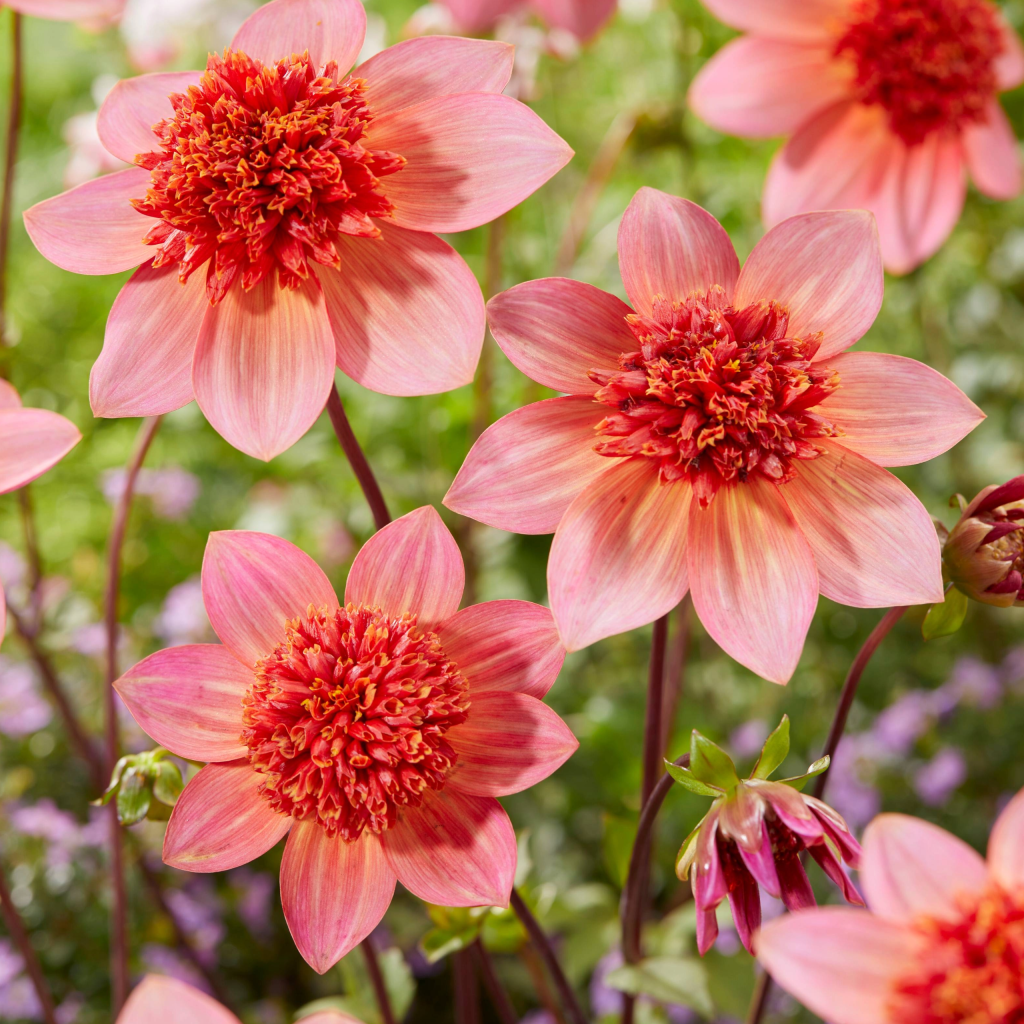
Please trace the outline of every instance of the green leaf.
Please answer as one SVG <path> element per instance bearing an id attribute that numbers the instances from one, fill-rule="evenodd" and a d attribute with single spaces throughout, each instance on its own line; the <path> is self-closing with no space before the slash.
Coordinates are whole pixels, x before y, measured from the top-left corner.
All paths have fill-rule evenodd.
<path id="1" fill-rule="evenodd" d="M 603 822 L 602 853 L 605 866 L 611 878 L 620 889 L 624 885 L 637 829 L 637 819 L 627 819 L 604 813 L 602 817 Z"/>
<path id="2" fill-rule="evenodd" d="M 120 758 L 116 763 L 112 773 L 110 783 L 102 795 L 90 803 L 94 806 L 104 806 L 108 804 L 119 786 L 122 776 L 126 768 L 133 758 L 129 754 Z"/>
<path id="3" fill-rule="evenodd" d="M 624 965 L 609 973 L 606 979 L 608 985 L 620 991 L 635 995 L 646 995 L 660 1002 L 687 1005 L 706 1017 L 711 1017 L 714 1011 L 708 987 L 707 970 L 702 962 L 693 958 L 657 956 L 644 959 L 638 964 Z"/>
<path id="4" fill-rule="evenodd" d="M 799 791 L 803 789 L 809 779 L 821 774 L 827 770 L 830 764 L 830 757 L 827 754 L 810 765 L 807 772 L 800 776 L 780 780 L 776 780 Z"/>
<path id="5" fill-rule="evenodd" d="M 175 805 L 182 791 L 184 786 L 180 771 L 175 763 L 163 759 L 156 767 L 156 778 L 153 784 L 153 796 L 161 803 L 171 807 Z"/>
<path id="6" fill-rule="evenodd" d="M 955 587 L 950 587 L 943 602 L 932 605 L 925 616 L 921 627 L 924 640 L 929 640 L 951 635 L 958 631 L 964 623 L 969 603 L 967 596 Z"/>
<path id="7" fill-rule="evenodd" d="M 769 736 L 765 742 L 758 760 L 750 777 L 760 779 L 768 779 L 771 775 L 783 762 L 788 754 L 790 747 L 790 722 L 788 715 L 784 715 L 779 725 Z"/>
<path id="8" fill-rule="evenodd" d="M 730 790 L 740 782 L 734 764 L 728 754 L 698 731 L 693 729 L 691 736 L 691 755 L 690 772 L 699 780 L 724 791 Z"/>
<path id="9" fill-rule="evenodd" d="M 698 795 L 716 798 L 723 795 L 724 790 L 701 781 L 689 770 L 666 760 L 665 764 L 666 770 L 671 777 L 690 791 Z"/>
<path id="10" fill-rule="evenodd" d="M 150 806 L 152 796 L 145 775 L 136 770 L 132 765 L 123 774 L 117 794 L 116 803 L 118 818 L 122 825 L 132 825 L 145 818 Z"/>
<path id="11" fill-rule="evenodd" d="M 696 855 L 696 847 L 700 830 L 707 816 L 706 814 L 683 842 L 677 855 L 675 866 L 677 877 L 685 881 Z"/>
<path id="12" fill-rule="evenodd" d="M 478 935 L 468 932 L 455 933 L 442 929 L 435 928 L 427 932 L 420 941 L 420 948 L 429 963 L 434 964 L 454 953 L 465 948 L 473 942 Z"/>

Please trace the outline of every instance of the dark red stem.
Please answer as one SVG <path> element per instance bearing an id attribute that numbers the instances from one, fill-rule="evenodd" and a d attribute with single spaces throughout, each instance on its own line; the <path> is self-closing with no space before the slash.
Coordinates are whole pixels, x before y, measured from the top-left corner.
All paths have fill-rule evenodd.
<path id="1" fill-rule="evenodd" d="M 21 916 L 11 897 L 5 874 L 0 869 L 0 907 L 8 932 L 21 955 L 27 972 L 37 996 L 44 1020 L 48 1024 L 57 1024 L 53 1000 L 40 963 Z"/>
<path id="2" fill-rule="evenodd" d="M 497 973 L 493 960 L 479 937 L 470 947 L 479 973 L 495 1011 L 502 1024 L 518 1024 L 519 1017 L 512 1002 Z"/>
<path id="3" fill-rule="evenodd" d="M 361 944 L 368 971 L 383 1024 L 396 1024 L 396 1020 L 390 1000 L 386 985 L 372 937 L 368 936 Z"/>
<path id="4" fill-rule="evenodd" d="M 391 517 L 379 485 L 362 449 L 353 432 L 344 409 L 336 386 L 332 386 L 326 407 L 333 427 L 339 442 L 362 489 L 374 519 L 375 528 L 379 530 L 391 522 Z"/>

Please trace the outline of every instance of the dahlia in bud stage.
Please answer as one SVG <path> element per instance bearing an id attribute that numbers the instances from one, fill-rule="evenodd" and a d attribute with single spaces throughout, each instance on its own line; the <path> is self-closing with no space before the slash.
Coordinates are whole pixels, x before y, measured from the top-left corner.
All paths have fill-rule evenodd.
<path id="1" fill-rule="evenodd" d="M 424 506 L 375 533 L 356 556 L 348 578 L 343 607 L 317 564 L 292 544 L 264 533 L 211 533 L 203 563 L 202 584 L 207 614 L 223 644 L 176 647 L 151 655 L 114 684 L 141 727 L 178 756 L 210 762 L 187 784 L 171 815 L 164 842 L 164 862 L 183 870 L 214 873 L 250 862 L 288 835 L 281 868 L 281 898 L 286 920 L 302 956 L 322 974 L 374 929 L 389 906 L 397 880 L 427 902 L 449 906 L 508 905 L 516 863 L 516 835 L 497 797 L 523 790 L 551 774 L 573 753 L 578 743 L 560 718 L 541 701 L 560 670 L 564 654 L 549 610 L 525 601 L 495 601 L 458 610 L 464 587 L 464 566 L 456 543 L 433 508 Z"/>
<path id="2" fill-rule="evenodd" d="M 617 6 L 617 0 L 531 0 L 527 5 L 521 0 L 440 0 L 450 12 L 456 24 L 464 31 L 478 33 L 490 30 L 501 17 L 524 7 L 532 9 L 550 27 L 566 30 L 585 42 L 591 39 L 613 15 Z"/>

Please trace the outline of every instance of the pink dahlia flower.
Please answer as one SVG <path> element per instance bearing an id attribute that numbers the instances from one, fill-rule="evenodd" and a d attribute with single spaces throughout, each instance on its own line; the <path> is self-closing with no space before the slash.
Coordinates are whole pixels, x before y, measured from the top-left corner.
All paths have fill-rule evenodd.
<path id="1" fill-rule="evenodd" d="M 529 4 L 524 4 L 524 0 L 440 0 L 450 12 L 455 22 L 463 31 L 478 33 L 490 30 L 501 17 L 526 6 L 533 9 L 544 22 L 551 27 L 565 30 L 585 41 L 593 38 L 615 12 L 618 0 L 529 0 Z"/>
<path id="2" fill-rule="evenodd" d="M 871 912 L 837 907 L 804 910 L 769 923 L 754 937 L 757 956 L 777 982 L 814 1012 L 837 1024 L 1010 1024 L 1024 1013 L 1024 790 L 1002 812 L 990 836 L 987 863 L 972 847 L 937 826 L 904 815 L 888 814 L 876 818 L 866 831 L 861 866 L 861 883 Z"/>
<path id="3" fill-rule="evenodd" d="M 112 306 L 101 354 L 90 377 L 90 399 L 96 415 L 112 417 L 161 414 L 195 399 L 211 423 L 231 444 L 267 460 L 300 438 L 323 410 L 337 367 L 365 386 L 392 395 L 436 394 L 471 381 L 483 341 L 484 311 L 479 286 L 465 262 L 432 232 L 456 232 L 485 223 L 525 199 L 569 160 L 572 150 L 526 106 L 500 93 L 512 71 L 512 48 L 500 43 L 445 37 L 412 39 L 384 51 L 346 75 L 363 41 L 366 16 L 360 0 L 273 0 L 246 20 L 223 55 L 212 54 L 204 71 L 144 75 L 117 83 L 99 110 L 99 135 L 110 154 L 139 165 L 84 184 L 27 210 L 25 225 L 42 254 L 65 270 L 104 275 L 139 266 Z"/>
<path id="4" fill-rule="evenodd" d="M 828 208 L 866 208 L 876 214 L 886 268 L 904 274 L 936 252 L 956 225 L 964 203 L 967 171 L 981 191 L 997 199 L 1015 198 L 1022 188 L 1021 160 L 1013 131 L 996 95 L 1024 82 L 1024 49 L 996 5 L 986 0 L 703 0 L 708 8 L 726 23 L 747 33 L 728 44 L 698 72 L 688 98 L 697 115 L 719 130 L 747 137 L 791 136 L 770 167 L 763 195 L 763 218 L 770 227 L 797 213 Z"/>
<path id="5" fill-rule="evenodd" d="M 916 360 L 893 355 L 845 351 L 871 327 L 882 301 L 883 273 L 873 217 L 868 212 L 823 212 L 794 217 L 768 232 L 741 269 L 727 234 L 712 216 L 692 203 L 644 187 L 626 210 L 619 232 L 620 269 L 632 307 L 592 286 L 563 278 L 528 282 L 495 297 L 488 306 L 492 332 L 511 361 L 537 382 L 568 394 L 519 409 L 493 425 L 477 441 L 444 500 L 449 508 L 499 528 L 524 533 L 555 533 L 548 566 L 549 600 L 563 640 L 570 651 L 651 621 L 670 610 L 690 588 L 697 613 L 713 638 L 733 657 L 769 680 L 785 683 L 794 671 L 819 594 L 856 608 L 908 605 L 943 599 L 938 540 L 929 514 L 904 484 L 880 467 L 920 463 L 950 448 L 984 416 L 949 380 Z"/>
<path id="6" fill-rule="evenodd" d="M 6 0 L 4 5 L 21 14 L 50 20 L 79 21 L 102 25 L 115 21 L 122 13 L 127 0 Z"/>
<path id="7" fill-rule="evenodd" d="M 213 533 L 207 545 L 201 580 L 207 613 L 223 645 L 193 645 L 162 650 L 133 667 L 114 685 L 143 729 L 174 754 L 208 763 L 186 786 L 170 818 L 162 851 L 166 864 L 194 872 L 218 872 L 250 862 L 288 835 L 281 868 L 281 898 L 286 919 L 299 951 L 322 974 L 374 929 L 390 903 L 397 879 L 422 900 L 447 906 L 507 905 L 513 880 L 517 849 L 511 823 L 496 797 L 527 789 L 559 767 L 578 745 L 563 721 L 542 702 L 565 656 L 549 610 L 524 601 L 496 601 L 459 610 L 465 572 L 457 546 L 434 509 L 424 506 L 382 529 L 357 553 L 348 578 L 343 606 L 318 565 L 294 545 L 270 535 L 246 532 Z"/>

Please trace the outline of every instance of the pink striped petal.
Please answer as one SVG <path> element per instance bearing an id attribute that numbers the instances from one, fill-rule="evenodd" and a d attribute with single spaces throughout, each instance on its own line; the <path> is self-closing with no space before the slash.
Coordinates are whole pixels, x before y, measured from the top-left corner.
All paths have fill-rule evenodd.
<path id="1" fill-rule="evenodd" d="M 479 284 L 464 260 L 444 241 L 428 233 L 407 231 L 390 224 L 380 224 L 381 236 L 374 240 L 341 235 L 334 241 L 342 259 L 342 270 L 318 266 L 317 270 L 334 336 L 337 366 L 360 384 L 380 393 L 403 396 L 442 393 L 473 381 L 485 334 L 485 311 Z"/>
<path id="2" fill-rule="evenodd" d="M 17 409 L 22 407 L 22 403 L 16 388 L 7 380 L 0 378 L 0 410 Z"/>
<path id="3" fill-rule="evenodd" d="M 52 20 L 75 21 L 109 22 L 120 16 L 125 4 L 125 0 L 9 0 L 5 5 L 24 15 Z"/>
<path id="4" fill-rule="evenodd" d="M 824 907 L 785 915 L 765 925 L 754 940 L 758 959 L 780 985 L 813 1012 L 825 1017 L 831 1024 L 880 1024 L 893 1021 L 890 1011 L 893 982 L 913 972 L 922 941 L 917 933 L 904 926 L 883 920 L 864 911 L 841 907 Z"/>
<path id="5" fill-rule="evenodd" d="M 993 198 L 1003 200 L 1012 199 L 1019 195 L 1024 185 L 1024 176 L 1018 142 L 1013 129 L 1001 105 L 994 98 L 989 101 L 984 121 L 968 124 L 963 131 L 963 144 L 969 173 L 978 190 Z"/>
<path id="6" fill-rule="evenodd" d="M 0 493 L 7 493 L 34 480 L 57 464 L 82 439 L 79 430 L 70 420 L 54 412 L 37 408 L 0 408 Z"/>
<path id="7" fill-rule="evenodd" d="M 689 510 L 688 569 L 695 609 L 711 637 L 734 659 L 770 681 L 785 684 L 795 670 L 817 602 L 818 577 L 811 549 L 776 486 L 753 476 L 744 483 L 723 486 L 706 510 L 693 501 Z"/>
<path id="8" fill-rule="evenodd" d="M 419 807 L 401 808 L 398 824 L 382 834 L 382 844 L 388 860 L 402 884 L 418 897 L 430 903 L 446 906 L 507 906 L 514 878 L 517 856 L 515 834 L 507 815 L 498 801 L 491 797 L 471 796 L 450 787 L 439 792 L 427 790 Z"/>
<path id="9" fill-rule="evenodd" d="M 821 404 L 820 412 L 844 431 L 838 442 L 881 466 L 898 466 L 915 464 L 929 460 L 950 449 L 985 418 L 985 414 L 953 383 L 934 369 L 913 359 L 885 353 L 848 352 L 828 360 L 828 365 L 840 374 L 841 387 Z"/>
<path id="10" fill-rule="evenodd" d="M 963 919 L 963 909 L 958 901 L 963 895 L 982 892 L 988 883 L 988 872 L 985 861 L 976 851 L 960 839 L 931 823 L 902 814 L 881 814 L 872 821 L 865 832 L 860 869 L 863 889 L 872 912 L 892 922 L 911 924 L 923 915 L 953 921 Z"/>
<path id="11" fill-rule="evenodd" d="M 203 992 L 173 977 L 148 974 L 131 993 L 117 1019 L 117 1024 L 210 1024 L 239 1024 L 238 1018 L 219 1003 Z"/>
<path id="12" fill-rule="evenodd" d="M 1003 42 L 1003 51 L 994 61 L 998 90 L 1007 91 L 1015 88 L 1024 82 L 1024 48 L 1016 31 L 1006 20 L 1000 11 L 996 15 Z"/>
<path id="13" fill-rule="evenodd" d="M 231 653 L 248 667 L 268 654 L 284 639 L 286 621 L 305 613 L 309 605 L 332 610 L 338 607 L 337 597 L 327 577 L 313 559 L 293 544 L 279 537 L 252 531 L 218 531 L 210 534 L 205 551 L 202 570 L 202 589 L 205 607 L 214 630 Z"/>
<path id="14" fill-rule="evenodd" d="M 365 10 L 359 0 L 275 0 L 261 7 L 244 22 L 232 40 L 231 47 L 267 63 L 308 50 L 314 65 L 321 67 L 329 61 L 336 61 L 341 75 L 351 68 L 363 44 L 366 28 Z"/>
<path id="15" fill-rule="evenodd" d="M 97 128 L 100 139 L 107 150 L 113 155 L 130 164 L 135 163 L 135 156 L 158 150 L 160 142 L 153 129 L 157 123 L 174 115 L 169 95 L 186 92 L 189 86 L 199 82 L 202 71 L 185 71 L 168 73 L 146 74 L 118 81 L 105 98 L 98 113 Z"/>
<path id="16" fill-rule="evenodd" d="M 26 229 L 35 246 L 47 260 L 70 272 L 92 275 L 112 274 L 136 267 L 153 256 L 153 249 L 142 240 L 156 224 L 155 220 L 138 213 L 130 204 L 130 199 L 145 197 L 151 176 L 145 169 L 133 167 L 94 179 L 31 207 L 23 214 Z"/>
<path id="17" fill-rule="evenodd" d="M 522 0 L 442 0 L 443 4 L 450 12 L 456 24 L 461 31 L 468 33 L 480 33 L 492 28 L 499 17 L 515 8 Z"/>
<path id="18" fill-rule="evenodd" d="M 525 534 L 553 533 L 573 500 L 613 463 L 594 450 L 596 425 L 602 417 L 598 406 L 589 397 L 569 396 L 541 401 L 515 410 L 487 428 L 473 446 L 444 499 L 444 504 L 454 511 L 503 530 Z"/>
<path id="19" fill-rule="evenodd" d="M 712 215 L 690 201 L 644 186 L 636 194 L 625 211 L 618 233 L 618 250 L 621 275 L 631 303 L 641 313 L 651 313 L 653 299 L 657 296 L 680 302 L 694 292 L 703 292 L 716 285 L 721 286 L 731 297 L 739 272 L 739 261 L 727 233 Z"/>
<path id="20" fill-rule="evenodd" d="M 432 98 L 381 117 L 370 125 L 365 143 L 369 148 L 390 150 L 401 154 L 408 162 L 401 172 L 384 180 L 383 189 L 395 205 L 394 223 L 414 230 L 436 232 L 456 232 L 483 225 L 521 203 L 569 162 L 574 152 L 530 108 L 508 96 L 476 92 Z"/>
<path id="21" fill-rule="evenodd" d="M 479 693 L 471 688 L 471 708 L 466 722 L 450 730 L 446 737 L 458 754 L 457 768 L 450 779 L 451 786 L 464 793 L 477 796 L 503 796 L 523 791 L 553 774 L 579 747 L 578 741 L 558 714 L 538 699 L 523 693 Z"/>
<path id="22" fill-rule="evenodd" d="M 420 629 L 435 629 L 458 610 L 465 584 L 465 572 L 461 553 L 453 537 L 433 507 L 424 506 L 396 520 L 373 535 L 355 556 L 346 584 L 345 601 L 380 607 L 390 615 L 416 614 Z"/>
<path id="23" fill-rule="evenodd" d="M 579 39 L 585 41 L 591 39 L 615 13 L 617 6 L 617 0 L 534 0 L 534 4 L 547 24 L 552 27 L 569 31 Z"/>
<path id="24" fill-rule="evenodd" d="M 355 69 L 353 76 L 366 81 L 366 101 L 376 115 L 390 113 L 435 97 L 468 92 L 502 93 L 511 75 L 514 57 L 514 46 L 504 42 L 443 36 L 425 36 L 402 41 L 375 55 Z"/>
<path id="25" fill-rule="evenodd" d="M 874 463 L 836 443 L 822 440 L 826 454 L 816 459 L 796 463 L 797 477 L 780 489 L 814 555 L 822 595 L 848 606 L 872 608 L 915 605 L 943 600 L 940 548 L 933 522 L 927 510 L 904 483 Z"/>
<path id="26" fill-rule="evenodd" d="M 745 137 L 764 138 L 792 134 L 805 121 L 824 107 L 843 98 L 848 89 L 830 49 L 823 45 L 744 35 L 729 42 L 701 68 L 690 87 L 688 101 L 691 108 L 701 119 L 720 131 Z"/>
<path id="27" fill-rule="evenodd" d="M 876 225 L 870 213 L 858 210 L 815 212 L 793 217 L 773 228 L 757 244 L 741 271 L 733 302 L 738 309 L 757 302 L 776 301 L 789 310 L 788 336 L 806 337 L 822 331 L 824 339 L 815 359 L 823 359 L 842 351 L 861 338 L 873 323 L 881 307 L 884 289 L 884 275 Z"/>
<path id="28" fill-rule="evenodd" d="M 988 864 L 992 877 L 1000 884 L 1011 891 L 1024 885 L 1024 791 L 1020 791 L 1008 804 L 997 819 L 990 836 L 988 851 Z"/>
<path id="29" fill-rule="evenodd" d="M 547 573 L 550 604 L 567 650 L 578 650 L 606 637 L 649 623 L 673 608 L 686 593 L 687 510 L 691 494 L 688 482 L 660 483 L 656 466 L 645 458 L 617 460 L 574 500 L 560 523 L 551 548 Z"/>
<path id="30" fill-rule="evenodd" d="M 254 860 L 273 847 L 292 828 L 292 818 L 274 811 L 259 789 L 265 778 L 252 769 L 246 761 L 207 764 L 186 786 L 172 812 L 163 843 L 163 860 L 167 865 L 191 872 L 210 873 L 228 870 Z"/>
<path id="31" fill-rule="evenodd" d="M 443 648 L 469 682 L 472 697 L 492 691 L 524 693 L 539 699 L 544 697 L 556 679 L 564 661 L 565 654 L 550 610 L 534 603 L 516 600 L 489 601 L 462 609 L 450 617 L 439 627 L 438 632 Z"/>
<path id="32" fill-rule="evenodd" d="M 194 273 L 184 286 L 179 282 L 176 265 L 155 269 L 147 262 L 135 272 L 119 293 L 108 316 L 103 348 L 90 374 L 90 404 L 95 415 L 102 417 L 133 417 L 159 415 L 184 406 L 193 399 L 192 382 L 192 360 L 204 315 L 209 307 L 203 273 Z"/>
<path id="33" fill-rule="evenodd" d="M 377 836 L 365 831 L 356 842 L 348 842 L 338 837 L 331 838 L 316 822 L 298 821 L 292 830 L 283 855 L 280 880 L 282 908 L 295 944 L 303 957 L 317 973 L 323 974 L 371 933 L 383 917 L 393 897 L 396 879 Z"/>
<path id="34" fill-rule="evenodd" d="M 322 412 L 334 381 L 335 342 L 323 296 L 315 281 L 308 281 L 298 289 L 279 288 L 272 273 L 247 292 L 235 285 L 220 303 L 207 309 L 199 331 L 191 372 L 196 401 L 215 430 L 237 449 L 267 462 L 302 438 Z"/>
<path id="35" fill-rule="evenodd" d="M 706 0 L 705 5 L 718 19 L 735 28 L 774 38 L 807 41 L 831 41 L 836 29 L 849 14 L 849 0 Z"/>
<path id="36" fill-rule="evenodd" d="M 156 652 L 137 664 L 114 683 L 115 688 L 139 725 L 152 739 L 181 757 L 202 761 L 223 762 L 245 757 L 247 750 L 240 738 L 242 730 L 242 698 L 255 680 L 252 671 L 246 668 L 224 647 L 214 644 L 177 646 Z"/>
<path id="37" fill-rule="evenodd" d="M 496 341 L 511 361 L 530 378 L 554 390 L 576 395 L 592 395 L 597 387 L 588 374 L 593 369 L 619 369 L 620 355 L 636 350 L 637 341 L 624 319 L 634 311 L 617 297 L 585 283 L 563 278 L 549 278 L 520 284 L 492 298 L 487 306 L 488 321 Z"/>

